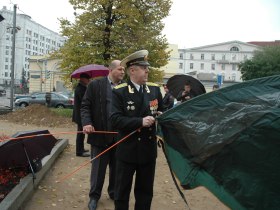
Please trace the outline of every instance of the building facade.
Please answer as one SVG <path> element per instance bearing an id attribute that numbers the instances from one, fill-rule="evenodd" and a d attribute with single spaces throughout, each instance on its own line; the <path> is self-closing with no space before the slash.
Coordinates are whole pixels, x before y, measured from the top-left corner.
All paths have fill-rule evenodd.
<path id="1" fill-rule="evenodd" d="M 14 68 L 15 82 L 16 85 L 20 85 L 23 77 L 28 78 L 29 72 L 29 60 L 30 56 L 36 56 L 48 54 L 55 50 L 59 49 L 65 42 L 66 38 L 62 37 L 57 33 L 53 31 L 48 29 L 32 20 L 31 17 L 25 14 L 16 14 L 16 26 L 15 57 L 15 64 Z M 0 85 L 9 85 L 11 81 L 12 55 L 12 49 L 13 29 L 12 31 L 13 23 L 13 11 L 8 10 L 4 7 L 0 10 L 0 14 L 5 18 L 0 24 Z"/>
<path id="2" fill-rule="evenodd" d="M 221 75 L 224 81 L 241 82 L 241 73 L 239 70 L 238 65 L 239 63 L 252 58 L 254 51 L 260 49 L 260 46 L 255 45 L 239 41 L 232 41 L 205 46 L 186 49 L 178 49 L 179 58 L 178 61 L 178 73 L 189 74 L 196 75 L 198 79 L 205 80 L 216 80 L 217 76 Z"/>
<path id="3" fill-rule="evenodd" d="M 179 73 L 178 70 L 179 56 L 178 45 L 174 44 L 170 44 L 169 43 L 168 48 L 166 51 L 170 52 L 170 57 L 168 63 L 163 67 L 161 67 L 161 70 L 163 70 L 165 74 L 164 75 L 164 83 L 166 83 L 167 79 L 168 79 L 172 76 Z"/>
<path id="4" fill-rule="evenodd" d="M 43 56 L 31 56 L 29 60 L 30 67 L 29 72 L 29 93 L 38 92 L 49 92 L 53 91 L 62 92 L 69 92 L 69 91 L 64 85 L 63 76 L 64 78 L 65 73 L 61 72 L 60 67 L 61 60 L 59 59 L 53 58 L 47 55 Z"/>

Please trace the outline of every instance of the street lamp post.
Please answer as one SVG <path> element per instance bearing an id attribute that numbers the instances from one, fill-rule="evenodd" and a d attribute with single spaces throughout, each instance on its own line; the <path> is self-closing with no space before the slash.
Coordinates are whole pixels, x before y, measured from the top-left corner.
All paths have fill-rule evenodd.
<path id="1" fill-rule="evenodd" d="M 10 99 L 10 109 L 13 110 L 14 89 L 14 77 L 15 61 L 15 44 L 17 28 L 16 27 L 16 12 L 17 6 L 15 3 L 14 7 L 13 22 L 13 28 L 12 30 L 13 34 L 12 51 L 12 61 L 11 78 L 11 82 Z"/>

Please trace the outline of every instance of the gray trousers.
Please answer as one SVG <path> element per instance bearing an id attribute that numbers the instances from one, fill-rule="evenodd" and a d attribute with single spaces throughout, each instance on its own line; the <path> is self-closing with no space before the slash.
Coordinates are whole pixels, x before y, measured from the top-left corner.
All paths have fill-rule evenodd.
<path id="1" fill-rule="evenodd" d="M 115 156 L 115 149 L 113 148 L 102 155 L 98 158 L 92 161 L 91 173 L 90 182 L 90 188 L 89 197 L 98 201 L 100 199 L 104 182 L 107 166 L 108 164 L 109 166 L 109 178 L 108 193 L 111 198 L 114 198 L 115 175 L 115 167 L 116 163 Z M 102 147 L 92 146 L 91 147 L 91 158 L 93 158 L 99 154 L 107 148 Z"/>

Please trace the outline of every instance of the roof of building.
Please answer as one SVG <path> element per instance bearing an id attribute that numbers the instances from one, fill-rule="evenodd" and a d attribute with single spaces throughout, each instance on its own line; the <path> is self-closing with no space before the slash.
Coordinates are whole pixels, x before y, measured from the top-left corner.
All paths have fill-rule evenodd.
<path id="1" fill-rule="evenodd" d="M 280 46 L 280 40 L 276 40 L 274 41 L 255 41 L 247 42 L 247 43 L 255 45 L 264 47 L 269 46 Z"/>
<path id="2" fill-rule="evenodd" d="M 258 47 L 258 45 L 255 45 L 248 42 L 244 42 L 236 40 L 231 41 L 225 42 L 213 44 L 202 46 L 190 48 L 184 49 L 178 49 L 181 50 L 200 50 L 206 48 L 218 46 L 222 45 L 231 44 L 238 44 L 250 46 L 254 47 Z"/>

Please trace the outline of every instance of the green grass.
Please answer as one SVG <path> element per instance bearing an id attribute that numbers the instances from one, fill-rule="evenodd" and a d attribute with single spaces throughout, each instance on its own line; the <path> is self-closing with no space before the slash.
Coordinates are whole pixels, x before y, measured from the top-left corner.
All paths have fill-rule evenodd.
<path id="1" fill-rule="evenodd" d="M 73 109 L 69 109 L 57 108 L 51 108 L 52 111 L 56 113 L 56 114 L 60 116 L 67 117 L 71 118 L 72 116 Z"/>

